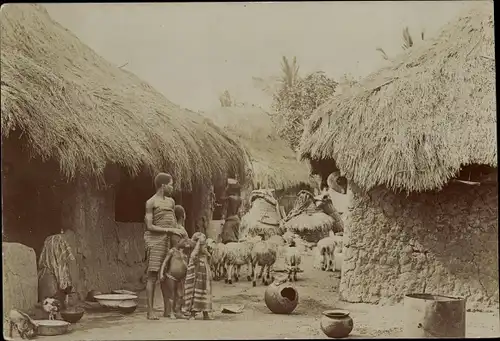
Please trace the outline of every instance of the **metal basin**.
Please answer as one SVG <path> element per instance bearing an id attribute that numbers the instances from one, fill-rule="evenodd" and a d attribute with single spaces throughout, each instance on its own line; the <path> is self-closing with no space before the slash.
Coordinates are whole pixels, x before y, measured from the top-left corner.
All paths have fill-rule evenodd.
<path id="1" fill-rule="evenodd" d="M 38 326 L 37 330 L 37 334 L 41 336 L 50 336 L 61 335 L 67 333 L 70 325 L 68 322 L 59 320 L 35 320 Z"/>

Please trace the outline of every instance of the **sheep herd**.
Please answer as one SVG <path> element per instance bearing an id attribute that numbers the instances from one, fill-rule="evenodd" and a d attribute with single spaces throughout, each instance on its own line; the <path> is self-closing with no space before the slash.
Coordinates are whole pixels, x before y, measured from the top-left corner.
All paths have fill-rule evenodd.
<path id="1" fill-rule="evenodd" d="M 297 244 L 304 243 L 295 233 L 287 232 L 281 236 L 274 235 L 265 240 L 264 235 L 249 237 L 238 242 L 232 242 L 225 244 L 216 241 L 210 238 L 207 239 L 207 248 L 211 256 L 211 268 L 214 280 L 218 281 L 224 278 L 225 282 L 232 285 L 233 281 L 238 282 L 241 276 L 241 268 L 246 265 L 248 269 L 247 279 L 255 288 L 258 277 L 264 285 L 270 284 L 274 279 L 271 274 L 277 259 L 283 256 L 289 281 L 297 281 L 297 273 L 301 271 L 299 267 L 301 263 L 301 251 Z M 342 234 L 335 235 L 332 233 L 318 242 L 316 252 L 320 268 L 324 271 L 333 271 L 335 255 L 342 251 Z M 260 273 L 256 270 L 260 266 Z"/>

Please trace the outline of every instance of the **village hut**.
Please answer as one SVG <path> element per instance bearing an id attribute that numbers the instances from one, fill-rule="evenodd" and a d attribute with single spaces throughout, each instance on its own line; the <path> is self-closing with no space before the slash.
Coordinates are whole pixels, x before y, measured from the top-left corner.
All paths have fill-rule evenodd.
<path id="1" fill-rule="evenodd" d="M 336 167 L 352 182 L 353 198 L 344 236 L 344 261 L 340 286 L 341 298 L 351 302 L 396 302 L 409 293 L 430 293 L 467 297 L 468 305 L 478 309 L 498 304 L 498 202 L 494 39 L 492 2 L 474 5 L 444 27 L 436 38 L 422 43 L 405 52 L 387 66 L 329 100 L 312 115 L 301 141 L 300 152 L 303 157 L 313 161 L 317 169 L 331 167 L 325 173 Z"/>
<path id="2" fill-rule="evenodd" d="M 225 181 L 230 176 L 244 178 L 243 152 L 237 143 L 204 117 L 182 109 L 169 101 L 149 85 L 131 73 L 117 67 L 102 58 L 69 31 L 53 20 L 41 5 L 27 4 L 9 4 L 1 7 L 1 93 L 3 241 L 25 244 L 39 256 L 46 237 L 63 232 L 76 260 L 77 267 L 73 285 L 82 296 L 91 288 L 104 292 L 125 287 L 125 283 L 138 283 L 144 272 L 144 202 L 154 193 L 153 178 L 157 171 L 167 171 L 173 175 L 177 201 L 185 207 L 191 224 L 187 231 L 193 233 L 203 198 L 210 185 Z M 25 270 L 17 268 L 13 274 L 4 273 L 4 285 L 13 287 L 16 282 L 8 281 Z M 4 265 L 19 255 L 4 254 Z M 12 306 L 22 309 L 13 299 L 6 311 Z"/>
<path id="3" fill-rule="evenodd" d="M 242 213 L 246 215 L 242 218 L 242 229 L 247 230 L 247 224 L 260 226 L 257 230 L 276 230 L 280 220 L 293 206 L 296 193 L 303 189 L 312 190 L 317 187 L 316 180 L 310 176 L 309 164 L 299 161 L 295 152 L 288 146 L 287 142 L 280 138 L 277 133 L 270 115 L 260 107 L 247 104 L 238 106 L 222 107 L 202 114 L 209 118 L 233 138 L 238 141 L 245 151 L 247 183 L 242 189 L 243 206 Z M 256 203 L 255 207 L 251 210 L 252 203 Z M 215 228 L 219 226 L 219 222 L 215 222 Z M 214 219 L 219 218 L 215 214 Z"/>

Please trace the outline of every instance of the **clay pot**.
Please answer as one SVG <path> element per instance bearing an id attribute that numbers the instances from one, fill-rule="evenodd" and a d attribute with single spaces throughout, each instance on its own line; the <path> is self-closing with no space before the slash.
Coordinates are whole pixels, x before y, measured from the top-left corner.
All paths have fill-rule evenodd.
<path id="1" fill-rule="evenodd" d="M 270 284 L 266 289 L 265 294 L 265 301 L 266 305 L 273 313 L 278 314 L 287 314 L 291 313 L 295 309 L 298 304 L 299 296 L 297 290 L 294 286 L 287 282 L 285 277 L 285 279 L 279 279 Z"/>
<path id="2" fill-rule="evenodd" d="M 94 290 L 90 290 L 87 295 L 86 300 L 90 302 L 97 302 L 97 301 L 94 296 L 103 294 L 99 291 Z"/>
<path id="3" fill-rule="evenodd" d="M 325 335 L 332 338 L 340 338 L 347 337 L 353 329 L 353 319 L 349 316 L 349 312 L 344 310 L 330 310 L 328 311 L 324 311 L 320 322 L 320 326 Z"/>

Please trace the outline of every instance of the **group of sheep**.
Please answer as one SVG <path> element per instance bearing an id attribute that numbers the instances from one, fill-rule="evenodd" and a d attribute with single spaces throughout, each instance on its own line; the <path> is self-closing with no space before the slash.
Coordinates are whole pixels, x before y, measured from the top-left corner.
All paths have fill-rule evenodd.
<path id="1" fill-rule="evenodd" d="M 336 254 L 341 253 L 343 248 L 343 233 L 335 234 L 331 232 L 329 236 L 322 239 L 318 241 L 317 246 L 317 256 L 319 260 L 319 265 L 323 271 L 335 271 L 335 262 L 334 264 Z"/>
<path id="2" fill-rule="evenodd" d="M 235 281 L 236 282 L 240 280 L 242 266 L 247 266 L 249 272 L 247 276 L 248 281 L 252 281 L 253 286 L 256 286 L 257 278 L 261 278 L 263 284 L 268 286 L 274 279 L 271 275 L 274 266 L 278 258 L 284 257 L 284 259 L 289 281 L 297 281 L 297 273 L 300 272 L 301 256 L 301 251 L 297 244 L 300 240 L 298 236 L 290 232 L 286 232 L 283 236 L 275 235 L 265 240 L 261 236 L 251 237 L 241 241 L 224 244 L 216 242 L 212 239 L 207 239 L 207 246 L 211 256 L 211 267 L 214 280 L 219 280 L 225 277 L 225 282 L 231 284 Z M 330 233 L 330 235 L 322 239 L 316 244 L 317 248 L 317 262 L 320 268 L 324 271 L 334 271 L 334 261 L 337 254 L 342 252 L 343 242 L 343 238 L 342 233 L 336 234 Z M 257 271 L 257 267 L 260 267 L 260 272 Z"/>
<path id="3" fill-rule="evenodd" d="M 252 282 L 253 286 L 256 286 L 257 278 L 261 278 L 264 285 L 268 285 L 274 280 L 271 275 L 274 264 L 279 257 L 284 256 L 289 280 L 297 280 L 297 274 L 301 260 L 301 255 L 296 245 L 297 236 L 288 232 L 281 236 L 275 235 L 264 241 L 262 236 L 250 237 L 243 241 L 224 244 L 218 243 L 211 239 L 207 239 L 207 246 L 208 250 L 211 254 L 211 264 L 214 280 L 220 280 L 224 275 L 226 283 L 232 284 L 232 280 L 239 281 L 242 266 L 248 266 L 249 272 L 247 279 Z M 257 266 L 260 266 L 260 272 L 257 276 Z"/>

